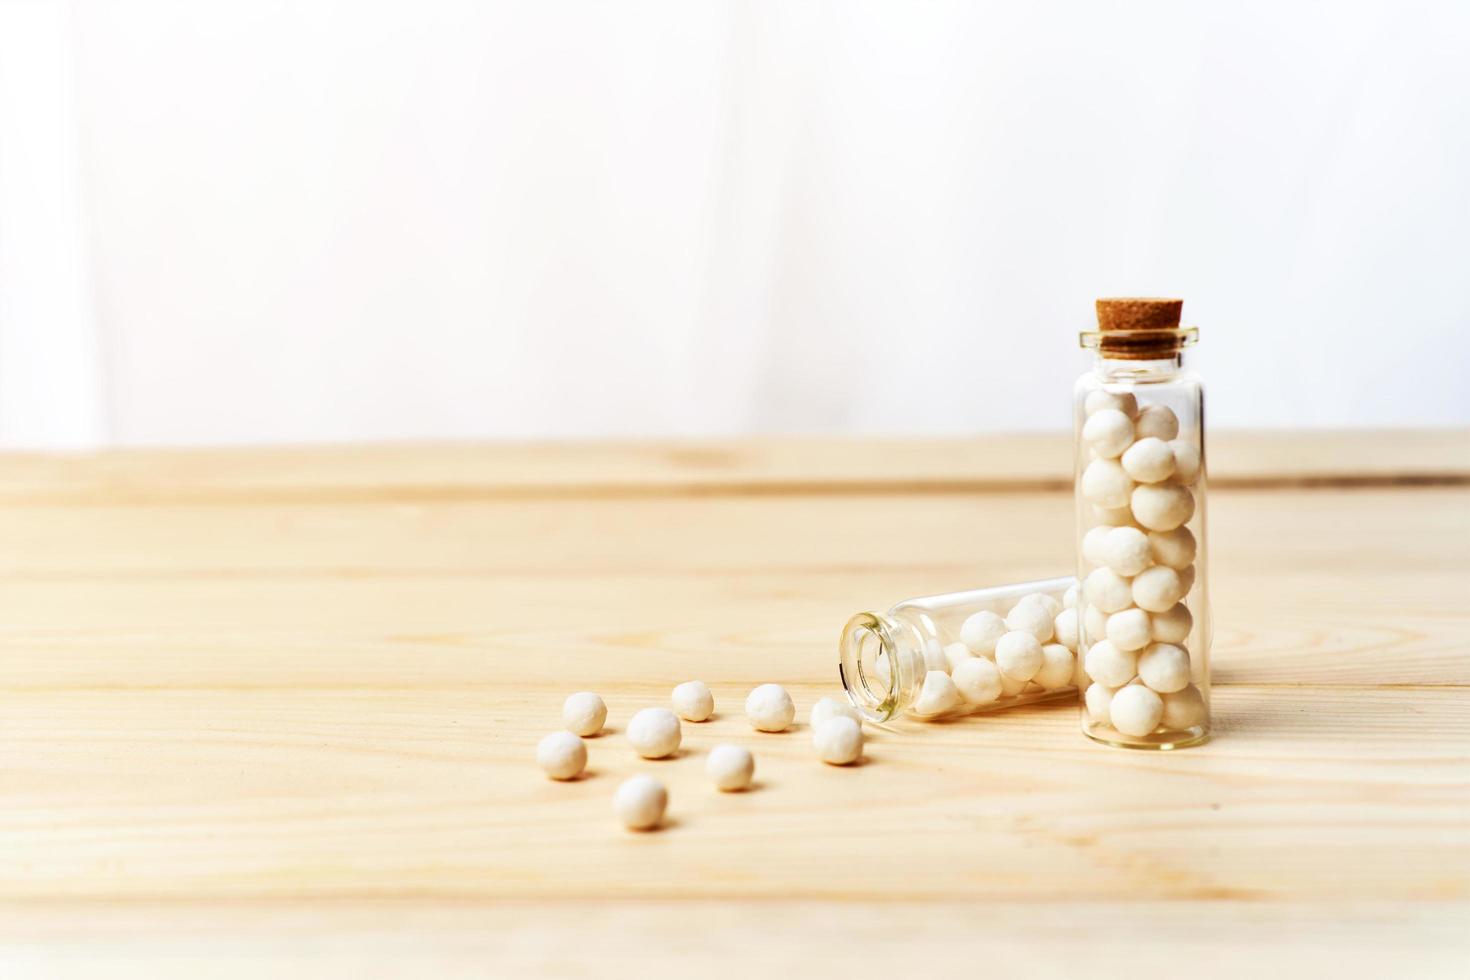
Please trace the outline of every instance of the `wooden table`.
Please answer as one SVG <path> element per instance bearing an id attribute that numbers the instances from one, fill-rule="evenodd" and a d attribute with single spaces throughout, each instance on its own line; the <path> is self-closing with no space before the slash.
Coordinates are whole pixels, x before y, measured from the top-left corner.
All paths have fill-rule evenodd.
<path id="1" fill-rule="evenodd" d="M 915 595 L 1066 573 L 1073 554 L 1065 437 L 937 443 L 758 442 L 721 444 L 402 447 L 5 457 L 0 463 L 4 571 L 0 725 L 0 976 L 404 976 L 795 975 L 861 971 L 954 976 L 1467 976 L 1470 944 L 1470 434 L 1220 436 L 1212 446 L 1211 583 L 1216 613 L 1216 741 L 1165 756 L 1102 748 L 1081 737 L 1073 705 L 1046 706 L 873 736 L 867 764 L 849 771 L 815 763 L 806 731 L 756 736 L 738 715 L 745 691 L 760 681 L 787 684 L 801 710 L 836 687 L 834 637 L 848 615 Z M 712 685 L 720 716 L 686 731 L 687 752 L 662 764 L 635 760 L 619 732 L 631 713 L 693 676 Z M 586 687 L 605 694 L 614 732 L 590 743 L 592 777 L 569 785 L 544 780 L 531 759 L 536 739 L 557 727 L 561 698 Z M 608 800 L 621 777 L 640 770 L 661 774 L 672 789 L 671 825 L 657 834 L 627 834 L 612 821 Z M 703 779 L 704 753 L 721 738 L 750 744 L 760 760 L 756 792 L 719 796 Z"/>

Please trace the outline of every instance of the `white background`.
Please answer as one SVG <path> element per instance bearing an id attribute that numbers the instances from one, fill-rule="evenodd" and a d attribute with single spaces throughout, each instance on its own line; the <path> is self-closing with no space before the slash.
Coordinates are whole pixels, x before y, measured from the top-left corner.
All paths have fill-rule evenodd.
<path id="1" fill-rule="evenodd" d="M 1180 294 L 1203 336 L 1197 363 L 1211 381 L 1215 427 L 1448 425 L 1470 421 L 1470 3 L 709 3 L 246 0 L 0 0 L 0 443 L 33 446 L 430 438 L 779 433 L 944 433 L 1066 426 L 1070 380 L 1086 363 L 1074 345 L 1098 294 Z"/>

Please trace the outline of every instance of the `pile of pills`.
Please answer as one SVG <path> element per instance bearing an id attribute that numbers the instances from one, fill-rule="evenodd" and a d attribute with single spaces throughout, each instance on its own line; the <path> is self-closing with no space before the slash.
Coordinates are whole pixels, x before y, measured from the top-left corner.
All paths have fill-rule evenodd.
<path id="1" fill-rule="evenodd" d="M 1060 602 L 1043 591 L 1023 595 L 1007 608 L 977 611 L 964 620 L 953 643 L 933 642 L 925 652 L 926 677 L 909 713 L 923 719 L 933 719 L 1046 692 L 1061 692 L 1075 686 L 1078 641 L 1078 590 L 1074 585 Z"/>
<path id="2" fill-rule="evenodd" d="M 1086 642 L 1084 661 L 1085 703 L 1090 723 L 1133 738 L 1191 729 L 1205 721 L 1205 700 L 1192 679 L 1202 673 L 1191 660 L 1187 642 L 1194 624 L 1187 599 L 1195 583 L 1196 538 L 1186 525 L 1196 512 L 1194 491 L 1201 469 L 1200 447 L 1180 434 L 1179 418 L 1163 404 L 1140 405 L 1132 393 L 1097 390 L 1086 397 L 1082 438 L 1088 457 L 1078 483 L 1089 516 L 1080 546 L 1086 572 L 1081 589 L 1081 626 Z"/>
<path id="3" fill-rule="evenodd" d="M 677 685 L 670 698 L 674 708 L 652 707 L 641 709 L 630 718 L 625 738 L 640 758 L 661 759 L 677 756 L 683 741 L 682 721 L 703 722 L 714 716 L 714 699 L 709 687 L 699 680 Z M 607 721 L 607 707 L 595 692 L 578 692 L 566 698 L 561 716 L 566 730 L 550 733 L 537 744 L 536 761 L 549 778 L 561 781 L 577 780 L 586 770 L 588 755 L 583 739 L 600 735 Z M 838 766 L 852 765 L 863 758 L 864 741 L 861 716 L 849 703 L 825 696 L 811 708 L 810 719 L 815 753 L 822 762 Z M 668 805 L 668 792 L 661 779 L 641 773 L 624 781 L 614 793 L 613 812 L 629 830 L 651 830 L 661 825 Z M 778 684 L 763 684 L 750 692 L 744 705 L 748 723 L 758 732 L 781 732 L 790 729 L 797 711 L 789 693 Z M 749 749 L 735 744 L 718 744 L 709 751 L 705 774 L 720 792 L 738 792 L 751 787 L 756 763 Z"/>

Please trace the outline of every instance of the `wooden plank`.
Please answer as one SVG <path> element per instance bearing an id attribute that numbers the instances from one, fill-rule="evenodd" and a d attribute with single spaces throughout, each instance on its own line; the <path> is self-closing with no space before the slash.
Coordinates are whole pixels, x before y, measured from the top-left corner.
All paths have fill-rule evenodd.
<path id="1" fill-rule="evenodd" d="M 380 446 L 320 446 L 268 449 L 120 450 L 91 454 L 0 454 L 0 502 L 15 504 L 68 502 L 111 503 L 259 502 L 265 500 L 437 500 L 494 497 L 805 492 L 849 493 L 875 491 L 944 492 L 1065 486 L 1071 479 L 1070 435 L 1048 432 L 942 440 L 844 440 L 800 438 L 688 442 L 505 443 Z M 1396 482 L 1464 482 L 1470 479 L 1470 430 L 1444 429 L 1372 432 L 1268 433 L 1212 433 L 1210 448 L 1211 477 L 1218 485 L 1377 484 Z"/>

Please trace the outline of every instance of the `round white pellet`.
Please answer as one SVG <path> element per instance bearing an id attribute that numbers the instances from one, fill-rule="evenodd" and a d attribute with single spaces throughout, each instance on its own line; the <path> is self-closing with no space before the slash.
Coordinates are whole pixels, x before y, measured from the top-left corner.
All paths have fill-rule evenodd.
<path id="1" fill-rule="evenodd" d="M 947 645 L 943 648 L 946 656 L 946 672 L 952 673 L 954 669 L 966 660 L 975 659 L 975 656 L 963 642 L 956 642 Z"/>
<path id="2" fill-rule="evenodd" d="M 684 720 L 695 722 L 707 721 L 714 714 L 714 702 L 712 694 L 706 684 L 701 681 L 696 680 L 683 683 L 673 688 L 672 701 L 675 713 Z"/>
<path id="3" fill-rule="evenodd" d="M 1119 456 L 1132 444 L 1134 437 L 1134 428 L 1132 420 L 1122 412 L 1115 409 L 1102 409 L 1090 415 L 1082 427 L 1082 438 L 1099 458 L 1113 458 Z"/>
<path id="4" fill-rule="evenodd" d="M 754 760 L 752 755 L 745 747 L 729 744 L 716 745 L 710 752 L 706 764 L 706 774 L 720 791 L 733 792 L 747 789 L 752 781 L 754 770 Z"/>
<path id="5" fill-rule="evenodd" d="M 536 753 L 537 763 L 551 779 L 566 780 L 575 778 L 584 771 L 587 760 L 587 750 L 581 738 L 569 731 L 558 731 L 547 735 L 538 744 Z"/>
<path id="6" fill-rule="evenodd" d="M 1134 426 L 1137 439 L 1156 438 L 1166 443 L 1176 438 L 1179 430 L 1179 421 L 1172 409 L 1162 405 L 1152 405 L 1142 408 L 1139 412 Z"/>
<path id="7" fill-rule="evenodd" d="M 753 728 L 765 732 L 779 732 L 788 729 L 795 717 L 795 707 L 788 693 L 780 685 L 769 683 L 758 686 L 750 692 L 745 703 L 746 716 Z"/>
<path id="8" fill-rule="evenodd" d="M 1106 628 L 1108 641 L 1120 650 L 1137 651 L 1147 646 L 1152 641 L 1150 617 L 1148 613 L 1138 608 L 1130 608 L 1113 614 L 1108 618 Z"/>
<path id="9" fill-rule="evenodd" d="M 1032 632 L 1014 630 L 1007 633 L 996 643 L 995 662 L 1001 673 L 1012 680 L 1027 681 L 1031 680 L 1041 668 L 1043 660 L 1041 643 Z"/>
<path id="10" fill-rule="evenodd" d="M 1085 608 L 1083 620 L 1087 642 L 1090 644 L 1106 638 L 1106 623 L 1108 615 L 1096 606 L 1088 604 Z"/>
<path id="11" fill-rule="evenodd" d="M 1131 419 L 1139 413 L 1135 395 L 1130 392 L 1115 392 L 1099 389 L 1089 393 L 1084 402 L 1085 412 L 1090 415 L 1099 411 L 1110 409 L 1120 411 Z"/>
<path id="12" fill-rule="evenodd" d="M 672 711 L 664 708 L 645 708 L 636 713 L 629 722 L 626 735 L 628 739 L 640 756 L 650 759 L 665 758 L 677 752 L 681 743 L 682 731 L 679 719 Z"/>
<path id="13" fill-rule="evenodd" d="M 1006 632 L 1005 620 L 993 611 L 985 610 L 973 614 L 965 620 L 961 627 L 960 638 L 971 651 L 981 656 L 993 654 L 996 641 Z"/>
<path id="14" fill-rule="evenodd" d="M 654 829 L 662 820 L 668 803 L 668 793 L 662 782 L 652 776 L 641 774 L 629 778 L 620 785 L 614 796 L 613 804 L 615 813 L 627 828 L 637 830 Z"/>
<path id="15" fill-rule="evenodd" d="M 1132 490 L 1131 505 L 1133 514 L 1139 524 L 1153 531 L 1170 531 L 1183 525 L 1193 516 L 1195 504 L 1192 492 L 1187 488 L 1176 484 L 1141 484 Z"/>
<path id="16" fill-rule="evenodd" d="M 607 708 L 600 696 L 592 692 L 576 692 L 567 697 L 563 705 L 562 718 L 564 726 L 568 731 L 580 736 L 592 736 L 598 734 L 602 729 L 606 720 Z"/>
<path id="17" fill-rule="evenodd" d="M 1022 597 L 1016 604 L 1038 605 L 1045 610 L 1049 619 L 1053 619 L 1062 609 L 1061 603 L 1054 596 L 1041 592 L 1033 592 Z"/>
<path id="18" fill-rule="evenodd" d="M 1120 459 L 1121 465 L 1130 478 L 1140 483 L 1155 483 L 1163 481 L 1173 474 L 1175 467 L 1174 455 L 1169 443 L 1153 437 L 1140 439 L 1125 450 Z"/>
<path id="19" fill-rule="evenodd" d="M 1084 699 L 1088 714 L 1092 721 L 1105 724 L 1110 724 L 1110 707 L 1115 690 L 1101 683 L 1094 683 L 1087 687 Z"/>
<path id="20" fill-rule="evenodd" d="M 1058 690 L 1072 685 L 1075 666 L 1075 660 L 1071 651 L 1063 645 L 1056 643 L 1049 643 L 1042 646 L 1042 665 L 1032 679 L 1045 690 Z"/>
<path id="21" fill-rule="evenodd" d="M 1102 542 L 1103 563 L 1121 576 L 1129 577 L 1137 574 L 1153 562 L 1148 537 L 1144 532 L 1134 527 L 1116 527 L 1108 530 Z"/>
<path id="22" fill-rule="evenodd" d="M 1100 524 L 1089 529 L 1083 536 L 1081 542 L 1081 551 L 1084 558 L 1088 563 L 1094 566 L 1103 566 L 1107 564 L 1106 558 L 1105 545 L 1108 534 L 1117 528 L 1112 526 Z"/>
<path id="23" fill-rule="evenodd" d="M 861 725 L 849 718 L 837 717 L 826 720 L 813 734 L 813 743 L 821 760 L 831 765 L 847 765 L 857 761 L 861 757 L 863 745 L 863 737 Z"/>
<path id="24" fill-rule="evenodd" d="M 1064 609 L 1073 609 L 1078 606 L 1080 597 L 1080 584 L 1075 582 L 1068 587 L 1064 594 L 1062 604 Z"/>
<path id="25" fill-rule="evenodd" d="M 1128 526 L 1136 523 L 1129 505 L 1115 508 L 1101 507 L 1093 505 L 1091 511 L 1096 524 L 1111 526 Z"/>
<path id="26" fill-rule="evenodd" d="M 925 670 L 936 670 L 948 673 L 949 668 L 948 659 L 945 654 L 943 646 L 937 639 L 931 638 L 925 641 L 924 650 Z"/>
<path id="27" fill-rule="evenodd" d="M 1076 608 L 1066 608 L 1061 611 L 1054 620 L 1054 635 L 1057 641 L 1074 653 L 1079 644 L 1079 627 L 1078 612 Z"/>
<path id="28" fill-rule="evenodd" d="M 862 717 L 858 710 L 845 700 L 828 696 L 820 699 L 814 704 L 809 714 L 809 725 L 814 730 L 824 721 L 834 717 L 849 717 L 861 723 Z"/>
<path id="29" fill-rule="evenodd" d="M 1177 569 L 1181 569 L 1190 565 L 1195 559 L 1197 544 L 1193 533 L 1186 527 L 1181 526 L 1168 531 L 1152 531 L 1148 534 L 1151 556 L 1155 563 Z"/>
<path id="30" fill-rule="evenodd" d="M 1119 575 L 1110 568 L 1104 567 L 1093 570 L 1084 581 L 1084 592 L 1088 603 L 1107 613 L 1119 611 L 1133 604 L 1132 590 L 1129 580 Z"/>
<path id="31" fill-rule="evenodd" d="M 1186 593 L 1179 572 L 1166 566 L 1153 566 L 1140 573 L 1132 581 L 1132 599 L 1137 606 L 1150 612 L 1163 612 L 1172 608 Z"/>
<path id="32" fill-rule="evenodd" d="M 1182 603 L 1176 603 L 1173 607 L 1163 612 L 1151 614 L 1151 640 L 1158 642 L 1181 644 L 1186 641 L 1192 628 L 1192 615 L 1187 607 Z"/>
<path id="33" fill-rule="evenodd" d="M 1181 598 L 1188 595 L 1192 588 L 1195 582 L 1196 570 L 1192 564 L 1178 571 L 1181 584 L 1182 593 Z"/>
<path id="34" fill-rule="evenodd" d="M 1128 683 L 1137 674 L 1137 654 L 1132 651 L 1121 651 L 1108 640 L 1099 640 L 1091 645 L 1085 657 L 1085 669 L 1088 676 L 1093 680 L 1114 688 L 1120 687 Z"/>
<path id="35" fill-rule="evenodd" d="M 933 717 L 949 712 L 960 704 L 961 698 L 958 690 L 949 675 L 938 671 L 930 671 L 926 675 L 923 685 L 912 709 L 913 714 L 923 717 Z"/>
<path id="36" fill-rule="evenodd" d="M 1166 643 L 1153 643 L 1138 657 L 1138 674 L 1143 683 L 1158 693 L 1172 693 L 1181 690 L 1190 683 L 1190 663 L 1188 653 L 1179 646 Z"/>
<path id="37" fill-rule="evenodd" d="M 1002 695 L 1002 676 L 994 663 L 981 657 L 975 657 L 957 667 L 951 675 L 952 682 L 964 700 L 972 704 L 987 704 L 996 700 Z"/>
<path id="38" fill-rule="evenodd" d="M 1088 464 L 1082 475 L 1081 488 L 1084 497 L 1097 506 L 1111 509 L 1128 507 L 1135 485 L 1117 461 L 1112 459 L 1098 459 Z"/>
<path id="39" fill-rule="evenodd" d="M 1163 703 L 1159 695 L 1145 686 L 1131 685 L 1114 692 L 1109 709 L 1109 716 L 1114 728 L 1124 734 L 1137 737 L 1149 734 L 1157 727 L 1162 717 Z"/>
<path id="40" fill-rule="evenodd" d="M 1029 685 L 1030 681 L 1015 679 L 1008 677 L 1004 673 L 1000 674 L 1001 680 L 1002 696 L 1009 697 L 1015 696 L 1023 692 Z"/>
<path id="41" fill-rule="evenodd" d="M 1019 631 L 1028 633 L 1035 637 L 1038 642 L 1044 643 L 1051 639 L 1054 631 L 1054 613 L 1049 613 L 1047 607 L 1039 602 L 1028 602 L 1022 601 L 1012 608 L 1006 616 L 1005 623 L 1009 631 Z"/>
<path id="42" fill-rule="evenodd" d="M 1198 477 L 1201 464 L 1201 459 L 1199 450 L 1194 444 L 1182 439 L 1176 439 L 1168 442 L 1174 456 L 1174 478 L 1179 482 L 1186 485 L 1193 484 Z"/>
<path id="43" fill-rule="evenodd" d="M 1178 691 L 1163 695 L 1163 711 L 1161 723 L 1165 729 L 1174 730 L 1190 729 L 1202 724 L 1206 717 L 1206 708 L 1202 694 L 1197 687 L 1190 685 Z"/>

